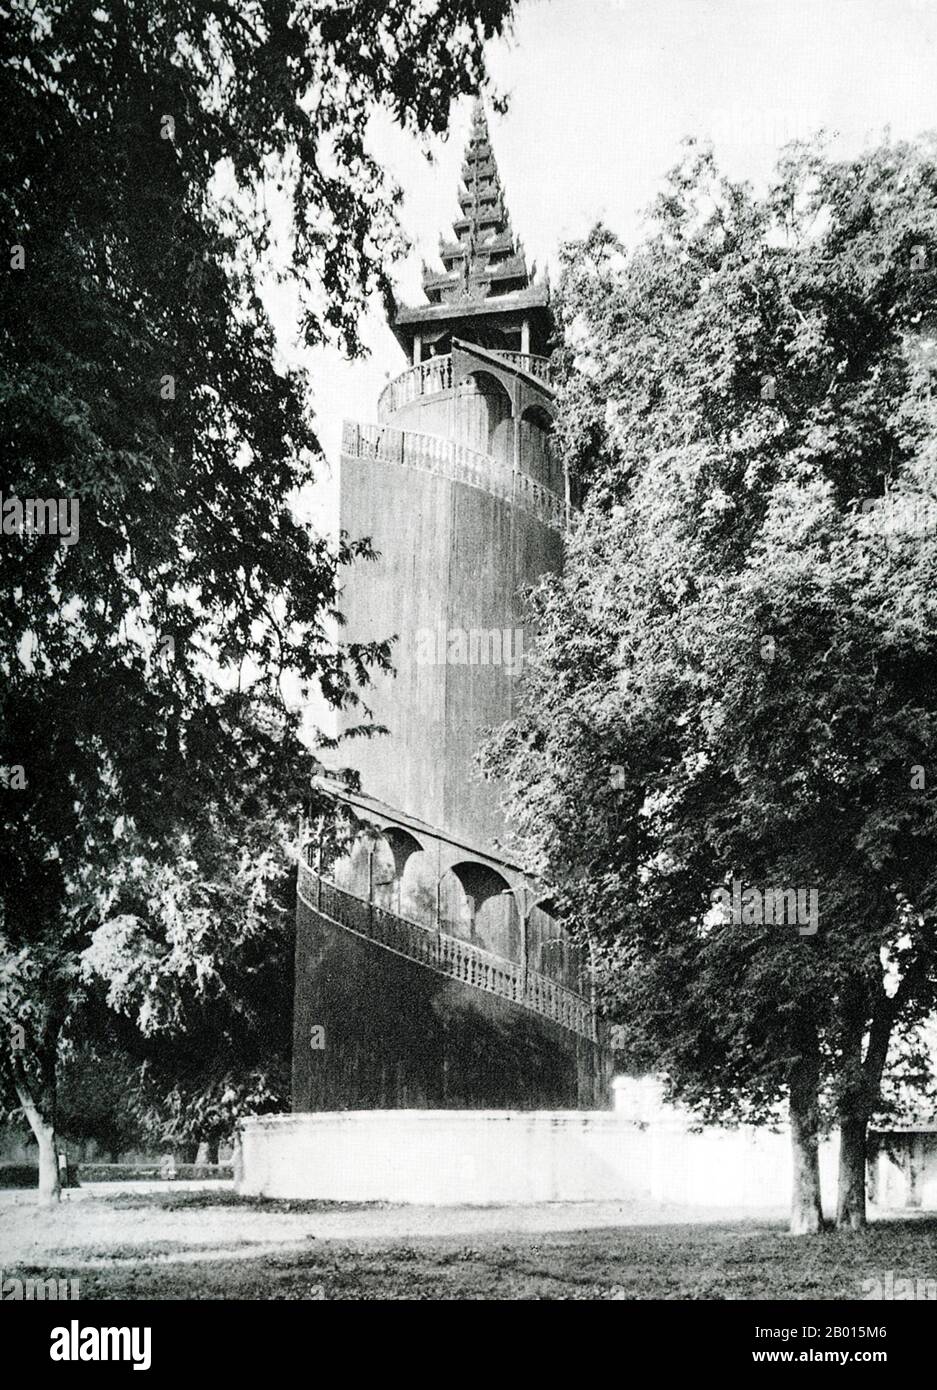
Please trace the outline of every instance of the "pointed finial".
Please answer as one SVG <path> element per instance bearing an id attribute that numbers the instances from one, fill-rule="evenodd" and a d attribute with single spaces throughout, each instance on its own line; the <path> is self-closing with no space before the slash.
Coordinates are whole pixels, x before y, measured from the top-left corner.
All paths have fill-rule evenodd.
<path id="1" fill-rule="evenodd" d="M 441 243 L 444 264 L 451 267 L 447 276 L 424 275 L 424 286 L 433 302 L 438 303 L 459 297 L 479 299 L 508 292 L 502 285 L 529 287 L 532 278 L 526 268 L 523 246 L 516 241 L 488 130 L 484 103 L 479 92 L 473 99 L 472 119 L 462 163 L 458 197 L 461 214 L 455 224 L 457 243 Z M 459 276 L 452 277 L 457 267 Z"/>

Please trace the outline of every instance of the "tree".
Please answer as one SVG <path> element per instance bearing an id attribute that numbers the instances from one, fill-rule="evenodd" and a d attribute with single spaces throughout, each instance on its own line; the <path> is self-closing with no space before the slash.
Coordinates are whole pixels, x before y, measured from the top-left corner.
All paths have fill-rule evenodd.
<path id="1" fill-rule="evenodd" d="M 288 774 L 273 778 L 251 773 L 240 795 L 180 831 L 180 839 L 156 857 L 139 839 L 125 842 L 80 966 L 91 988 L 74 1021 L 79 1034 L 96 1040 L 98 1048 L 126 1058 L 135 1071 L 131 1120 L 141 1127 L 148 1142 L 194 1152 L 200 1143 L 238 1142 L 237 1123 L 244 1116 L 288 1109 L 291 1101 L 293 972 L 295 943 L 296 861 L 310 846 L 305 824 L 312 819 L 320 851 L 331 857 L 347 848 L 357 831 L 353 815 L 331 789 L 312 785 L 313 773 L 323 771 L 311 753 L 296 751 Z M 356 786 L 357 773 L 344 780 Z"/>
<path id="2" fill-rule="evenodd" d="M 10 242 L 0 286 L 0 446 L 7 461 L 0 524 L 0 582 L 11 599 L 0 615 L 0 756 L 4 854 L 0 868 L 0 1018 L 6 1038 L 3 1072 L 38 1137 L 41 1197 L 58 1198 L 55 1126 L 57 1059 L 84 990 L 80 960 L 112 892 L 128 836 L 158 863 L 192 819 L 218 814 L 252 777 L 293 780 L 303 751 L 281 685 L 290 676 L 301 694 L 315 684 L 334 705 L 354 703 L 373 666 L 387 666 L 388 644 L 335 644 L 329 628 L 342 566 L 371 554 L 367 542 L 343 537 L 335 548 L 296 518 L 289 500 L 313 479 L 317 449 L 304 374 L 280 369 L 260 289 L 274 268 L 264 196 L 278 190 L 290 210 L 285 271 L 297 286 L 306 344 L 333 338 L 357 352 L 356 322 L 367 295 L 387 288 L 386 263 L 398 248 L 395 189 L 367 151 L 367 118 L 379 103 L 410 131 L 443 130 L 451 101 L 484 81 L 483 43 L 506 23 L 511 0 L 317 4 L 307 0 L 66 0 L 14 1 L 4 21 L 1 86 L 7 133 L 0 155 L 0 203 Z"/>
<path id="3" fill-rule="evenodd" d="M 663 1070 L 674 1093 L 712 1120 L 770 1121 L 787 1100 L 794 1153 L 793 1231 L 814 1231 L 821 1223 L 817 1143 L 829 1109 L 841 1130 L 838 1224 L 865 1222 L 865 1142 L 890 1055 L 934 1008 L 937 971 L 937 818 L 937 612 L 930 596 L 937 553 L 937 460 L 928 340 L 937 262 L 937 144 L 886 144 L 857 160 L 832 161 L 819 146 L 789 149 L 765 198 L 720 177 L 711 153 L 691 147 L 657 203 L 651 236 L 630 255 L 605 228 L 566 250 L 561 297 L 563 330 L 560 446 L 586 497 L 561 580 L 544 580 L 533 597 L 539 639 L 523 683 L 520 716 L 494 738 L 486 765 L 505 779 L 520 852 L 545 881 L 557 884 L 572 929 L 593 939 L 608 1014 L 626 1026 L 633 1063 Z"/>
<path id="4" fill-rule="evenodd" d="M 59 1133 L 74 1143 L 92 1140 L 106 1156 L 106 1161 L 117 1163 L 125 1151 L 144 1147 L 146 1137 L 135 1102 L 138 1090 L 138 1069 L 131 1058 L 111 1045 L 100 1051 L 86 1042 L 66 1053 L 60 1064 L 57 1092 L 57 1122 Z"/>
<path id="5" fill-rule="evenodd" d="M 300 803 L 309 786 L 279 787 L 253 775 L 243 803 L 231 804 L 185 832 L 170 854 L 154 857 L 143 844 L 127 844 L 111 885 L 111 903 L 101 905 L 98 925 L 82 958 L 83 974 L 106 993 L 94 990 L 80 1021 L 93 1034 L 110 1037 L 136 1064 L 138 1091 L 135 1108 L 152 1142 L 194 1147 L 203 1140 L 215 1146 L 233 1137 L 237 1120 L 244 1115 L 289 1107 L 292 1040 L 293 963 L 297 836 L 287 819 L 287 809 Z M 259 805 L 258 789 L 265 794 L 280 791 L 280 806 Z M 308 771 L 308 761 L 297 757 L 297 766 Z"/>

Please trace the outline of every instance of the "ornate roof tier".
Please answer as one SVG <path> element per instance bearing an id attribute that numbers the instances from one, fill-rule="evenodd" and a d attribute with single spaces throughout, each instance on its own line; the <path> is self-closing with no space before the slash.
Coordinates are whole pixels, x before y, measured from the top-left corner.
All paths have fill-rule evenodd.
<path id="1" fill-rule="evenodd" d="M 461 173 L 463 182 L 457 195 L 462 215 L 452 223 L 457 240 L 441 240 L 440 249 L 443 270 L 424 266 L 422 283 L 428 302 L 425 306 L 397 306 L 391 323 L 396 336 L 407 355 L 418 358 L 426 345 L 444 353 L 453 335 L 470 339 L 493 349 L 547 354 L 553 325 L 548 282 L 535 283 L 522 246 L 512 229 L 482 103 L 477 100 Z"/>

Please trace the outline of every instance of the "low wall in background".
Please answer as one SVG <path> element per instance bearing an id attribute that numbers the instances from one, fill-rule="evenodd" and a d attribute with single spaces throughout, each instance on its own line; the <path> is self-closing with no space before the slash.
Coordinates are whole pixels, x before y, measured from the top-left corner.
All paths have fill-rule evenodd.
<path id="1" fill-rule="evenodd" d="M 870 1135 L 869 1198 L 877 1205 L 887 1209 L 937 1209 L 937 1133 L 932 1129 L 907 1129 L 887 1132 L 875 1132 Z"/>

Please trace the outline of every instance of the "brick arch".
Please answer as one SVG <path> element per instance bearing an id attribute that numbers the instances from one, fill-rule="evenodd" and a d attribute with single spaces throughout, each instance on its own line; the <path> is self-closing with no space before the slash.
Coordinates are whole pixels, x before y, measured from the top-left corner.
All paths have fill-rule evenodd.
<path id="1" fill-rule="evenodd" d="M 390 910 L 399 911 L 402 897 L 401 886 L 408 866 L 416 855 L 424 856 L 424 846 L 409 830 L 393 825 L 379 826 L 371 821 L 360 821 L 354 838 L 347 850 L 333 865 L 334 879 L 339 886 L 365 900 L 371 895 L 375 903 Z"/>
<path id="2" fill-rule="evenodd" d="M 449 871 L 458 878 L 466 894 L 471 895 L 479 906 L 494 896 L 512 892 L 512 886 L 505 877 L 490 865 L 476 860 L 464 860 L 451 865 Z"/>
<path id="3" fill-rule="evenodd" d="M 561 921 L 557 918 L 555 902 L 548 896 L 538 900 L 530 910 L 528 918 L 528 960 L 531 969 L 577 992 L 582 986 L 584 975 L 583 949 L 570 941 Z"/>
<path id="4" fill-rule="evenodd" d="M 557 416 L 557 409 L 553 395 L 534 383 L 518 380 L 517 387 L 516 413 L 519 418 L 523 418 L 531 411 L 537 412 L 549 421 L 552 428 Z"/>
<path id="5" fill-rule="evenodd" d="M 520 419 L 535 425 L 546 433 L 552 433 L 554 427 L 555 413 L 542 399 L 525 405 L 520 414 Z"/>
<path id="6" fill-rule="evenodd" d="M 459 351 L 454 342 L 453 347 L 453 374 L 454 384 L 459 385 L 480 375 L 487 376 L 503 390 L 512 404 L 512 413 L 516 413 L 515 409 L 519 382 L 517 376 L 507 368 L 501 365 L 493 354 L 486 354 L 482 360 L 467 351 Z"/>
<path id="7" fill-rule="evenodd" d="M 380 833 L 390 846 L 394 857 L 395 865 L 398 876 L 402 877 L 408 861 L 411 856 L 425 851 L 425 847 L 413 833 L 402 827 L 394 825 L 386 825 L 381 829 Z"/>

